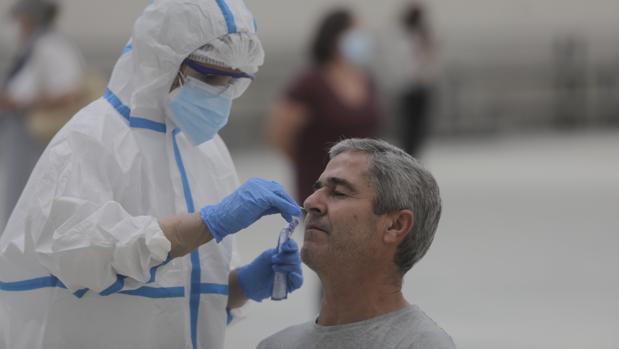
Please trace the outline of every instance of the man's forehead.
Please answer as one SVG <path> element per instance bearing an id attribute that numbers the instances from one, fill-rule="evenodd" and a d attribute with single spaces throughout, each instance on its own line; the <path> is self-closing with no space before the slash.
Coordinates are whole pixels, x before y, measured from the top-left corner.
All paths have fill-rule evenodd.
<path id="1" fill-rule="evenodd" d="M 360 185 L 368 184 L 367 174 L 369 167 L 369 158 L 367 154 L 359 152 L 346 152 L 336 156 L 330 160 L 325 169 L 320 177 L 321 181 L 325 181 L 329 178 L 338 178 L 343 179 L 353 184 Z"/>

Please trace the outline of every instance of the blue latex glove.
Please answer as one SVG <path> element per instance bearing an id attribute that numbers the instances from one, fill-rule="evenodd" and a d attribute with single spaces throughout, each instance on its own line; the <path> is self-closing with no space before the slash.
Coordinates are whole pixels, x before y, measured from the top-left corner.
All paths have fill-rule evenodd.
<path id="1" fill-rule="evenodd" d="M 265 215 L 280 213 L 289 223 L 293 216 L 301 216 L 301 210 L 297 203 L 287 193 L 279 183 L 257 178 L 251 178 L 219 203 L 215 205 L 206 206 L 201 209 L 201 218 L 207 226 L 212 236 L 219 242 L 226 236 L 237 232 L 247 227 Z"/>
<path id="2" fill-rule="evenodd" d="M 283 272 L 287 274 L 287 288 L 289 293 L 301 287 L 303 280 L 299 250 L 298 246 L 294 240 L 288 239 L 282 246 L 282 252 L 278 254 L 276 249 L 270 249 L 265 251 L 261 254 L 249 264 L 240 268 L 238 272 L 238 280 L 241 288 L 246 297 L 258 302 L 264 299 L 271 297 L 275 272 Z"/>

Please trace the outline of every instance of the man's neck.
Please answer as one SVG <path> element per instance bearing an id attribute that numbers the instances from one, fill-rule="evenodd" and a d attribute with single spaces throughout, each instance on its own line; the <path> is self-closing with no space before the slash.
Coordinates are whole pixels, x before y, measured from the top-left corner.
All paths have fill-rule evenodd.
<path id="1" fill-rule="evenodd" d="M 387 313 L 401 309 L 409 305 L 401 293 L 401 282 L 385 277 L 385 273 L 380 276 L 364 274 L 366 275 L 356 277 L 336 278 L 322 277 L 323 293 L 320 315 L 317 321 L 319 325 L 327 326 L 340 325 L 367 320 Z"/>

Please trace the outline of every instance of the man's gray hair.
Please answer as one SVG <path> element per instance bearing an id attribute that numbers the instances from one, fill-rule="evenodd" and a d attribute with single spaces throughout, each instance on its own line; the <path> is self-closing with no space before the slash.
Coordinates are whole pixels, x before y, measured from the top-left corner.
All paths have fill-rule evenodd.
<path id="1" fill-rule="evenodd" d="M 370 162 L 368 177 L 375 190 L 375 196 L 373 204 L 374 213 L 379 215 L 404 209 L 408 209 L 414 212 L 414 225 L 407 235 L 398 247 L 394 261 L 403 275 L 418 261 L 425 255 L 433 240 L 441 214 L 441 200 L 438 186 L 433 176 L 414 158 L 402 150 L 382 140 L 353 138 L 342 140 L 330 148 L 329 155 L 331 159 L 344 152 L 360 152 L 368 154 Z"/>

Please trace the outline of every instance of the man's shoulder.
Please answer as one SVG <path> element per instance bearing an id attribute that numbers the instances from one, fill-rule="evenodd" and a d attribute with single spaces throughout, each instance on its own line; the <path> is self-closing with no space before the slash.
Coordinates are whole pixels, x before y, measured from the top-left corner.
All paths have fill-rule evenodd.
<path id="1" fill-rule="evenodd" d="M 266 338 L 259 343 L 257 349 L 276 349 L 280 348 L 303 347 L 299 344 L 313 332 L 314 326 L 312 322 L 304 323 L 288 327 Z"/>
<path id="2" fill-rule="evenodd" d="M 404 348 L 420 348 L 455 349 L 455 345 L 452 339 L 442 327 L 441 327 L 416 305 L 415 305 L 410 307 L 405 317 L 407 319 L 400 319 L 401 328 L 408 332 L 404 341 L 410 344 Z"/>
<path id="3" fill-rule="evenodd" d="M 413 305 L 404 309 L 362 322 L 340 326 L 336 326 L 325 331 L 325 328 L 317 328 L 315 324 L 311 322 L 289 327 L 265 339 L 258 345 L 258 349 L 311 348 L 323 347 L 336 348 L 380 348 L 415 349 L 455 349 L 455 344 L 449 335 L 417 306 Z"/>

